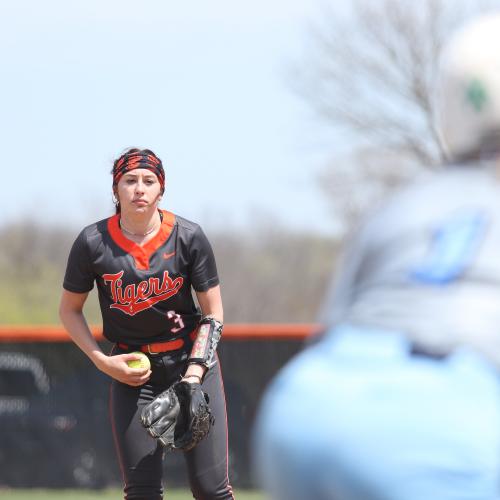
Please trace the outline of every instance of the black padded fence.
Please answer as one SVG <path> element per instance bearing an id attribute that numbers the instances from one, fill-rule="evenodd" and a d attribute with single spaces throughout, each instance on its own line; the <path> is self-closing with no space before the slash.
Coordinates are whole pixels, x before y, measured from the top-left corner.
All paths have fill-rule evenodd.
<path id="1" fill-rule="evenodd" d="M 70 342 L 4 342 L 0 343 L 0 487 L 99 488 L 120 486 L 121 478 L 113 446 L 108 409 L 109 378 L 97 370 L 84 354 Z M 301 338 L 259 338 L 227 339 L 218 347 L 226 393 L 229 429 L 229 459 L 231 480 L 235 488 L 250 488 L 254 486 L 250 463 L 250 438 L 255 415 L 264 389 L 273 376 L 304 345 Z M 188 485 L 182 453 L 173 452 L 166 455 L 164 477 L 166 486 L 181 487 Z M 111 346 L 101 341 L 104 350 L 110 350 Z"/>

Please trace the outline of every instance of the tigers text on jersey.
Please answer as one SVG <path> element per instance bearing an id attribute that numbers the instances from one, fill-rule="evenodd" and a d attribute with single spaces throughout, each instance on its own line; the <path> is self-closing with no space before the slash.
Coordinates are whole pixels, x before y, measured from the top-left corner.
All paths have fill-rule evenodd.
<path id="1" fill-rule="evenodd" d="M 112 342 L 124 342 L 137 345 L 186 337 L 196 329 L 200 315 L 192 297 L 191 286 L 197 291 L 205 291 L 219 284 L 215 260 L 211 246 L 199 225 L 166 211 L 161 211 L 162 221 L 159 231 L 151 240 L 141 246 L 126 238 L 119 228 L 119 214 L 85 227 L 75 241 L 70 253 L 63 285 L 66 290 L 77 293 L 90 292 L 96 281 L 103 320 L 103 335 Z"/>

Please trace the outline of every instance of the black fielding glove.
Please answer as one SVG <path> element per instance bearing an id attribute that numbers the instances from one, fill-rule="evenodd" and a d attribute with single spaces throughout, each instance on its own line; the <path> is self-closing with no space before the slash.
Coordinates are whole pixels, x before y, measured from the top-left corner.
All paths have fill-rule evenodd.
<path id="1" fill-rule="evenodd" d="M 181 408 L 175 435 L 175 446 L 186 451 L 193 448 L 208 435 L 211 427 L 214 423 L 214 418 L 208 405 L 209 401 L 208 395 L 204 393 L 199 383 L 190 383 L 180 381 L 174 387 Z"/>
<path id="2" fill-rule="evenodd" d="M 172 386 L 158 396 L 150 403 L 144 407 L 141 413 L 141 420 L 143 425 L 151 436 L 158 439 L 163 446 L 169 451 L 174 449 L 175 437 L 175 429 L 180 411 L 180 405 L 176 394 Z"/>
<path id="3" fill-rule="evenodd" d="M 187 451 L 192 449 L 203 439 L 207 436 L 214 422 L 214 418 L 208 405 L 208 396 L 202 391 L 200 383 L 191 384 L 187 382 L 177 382 L 144 407 L 141 414 L 142 423 L 150 435 L 158 440 L 168 450 L 180 450 Z"/>

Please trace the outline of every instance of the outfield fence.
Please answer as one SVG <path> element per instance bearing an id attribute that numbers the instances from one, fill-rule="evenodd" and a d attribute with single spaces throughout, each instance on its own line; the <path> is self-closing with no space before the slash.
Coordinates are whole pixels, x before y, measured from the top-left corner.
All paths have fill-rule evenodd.
<path id="1" fill-rule="evenodd" d="M 84 354 L 72 342 L 62 327 L 44 326 L 0 326 L 0 487 L 70 487 L 97 488 L 118 486 L 121 481 L 112 442 L 108 408 L 109 378 L 97 370 Z M 254 488 L 250 464 L 250 438 L 254 419 L 262 393 L 273 376 L 290 358 L 302 348 L 306 338 L 315 332 L 317 325 L 307 324 L 230 324 L 225 326 L 223 338 L 218 351 L 224 377 L 228 410 L 230 475 L 235 488 Z M 184 487 L 187 483 L 182 453 L 169 453 L 165 461 L 165 482 L 172 487 Z M 103 338 L 100 327 L 93 327 L 92 332 L 104 351 L 109 352 L 112 346 Z"/>

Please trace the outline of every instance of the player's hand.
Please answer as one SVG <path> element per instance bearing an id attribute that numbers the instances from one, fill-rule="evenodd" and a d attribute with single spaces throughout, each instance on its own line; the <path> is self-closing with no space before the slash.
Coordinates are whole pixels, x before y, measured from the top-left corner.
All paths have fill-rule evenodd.
<path id="1" fill-rule="evenodd" d="M 151 377 L 151 370 L 147 368 L 132 368 L 128 366 L 127 362 L 138 359 L 136 354 L 129 353 L 111 356 L 105 356 L 100 359 L 98 365 L 99 369 L 111 377 L 121 382 L 131 386 L 139 386 L 144 384 Z"/>

